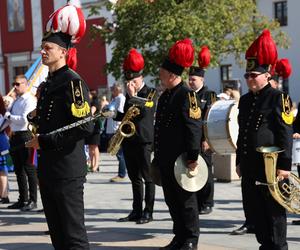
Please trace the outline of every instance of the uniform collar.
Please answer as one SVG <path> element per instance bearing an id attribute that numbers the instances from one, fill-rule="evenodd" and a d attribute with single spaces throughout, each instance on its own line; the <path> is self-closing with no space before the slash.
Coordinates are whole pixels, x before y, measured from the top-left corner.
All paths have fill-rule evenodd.
<path id="1" fill-rule="evenodd" d="M 201 94 L 201 92 L 205 91 L 207 88 L 207 86 L 203 85 L 201 88 L 194 92 L 198 93 L 196 94 Z"/>
<path id="2" fill-rule="evenodd" d="M 64 65 L 64 66 L 51 73 L 49 71 L 49 77 L 52 78 L 53 78 L 58 75 L 68 70 L 69 69 L 68 65 Z"/>
<path id="3" fill-rule="evenodd" d="M 165 90 L 168 91 L 166 92 L 172 94 L 173 93 L 179 88 L 183 85 L 183 82 L 180 82 L 180 83 L 173 87 L 173 88 Z"/>
<path id="4" fill-rule="evenodd" d="M 267 85 L 260 90 L 254 93 L 255 92 L 251 92 L 253 96 L 260 96 L 266 92 L 270 87 L 271 89 L 271 86 L 269 82 Z"/>

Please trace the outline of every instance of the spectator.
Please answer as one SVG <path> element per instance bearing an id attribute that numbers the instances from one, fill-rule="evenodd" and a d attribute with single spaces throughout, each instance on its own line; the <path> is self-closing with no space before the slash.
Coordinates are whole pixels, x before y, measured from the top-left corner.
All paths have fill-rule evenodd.
<path id="1" fill-rule="evenodd" d="M 109 106 L 112 106 L 115 110 L 119 112 L 124 113 L 124 106 L 126 98 L 122 92 L 122 87 L 118 84 L 114 84 L 111 89 L 112 93 L 112 99 L 110 103 L 109 102 Z M 116 155 L 119 163 L 118 174 L 118 175 L 110 179 L 111 182 L 118 182 L 124 180 L 124 179 L 126 175 L 126 165 L 123 152 L 122 146 L 121 145 L 120 149 Z M 107 118 L 106 125 L 106 129 L 107 139 L 110 140 L 117 130 L 121 122 L 119 121 L 114 121 L 113 118 Z"/>
<path id="2" fill-rule="evenodd" d="M 99 158 L 100 154 L 99 152 L 100 132 L 100 126 L 97 118 L 94 123 L 94 129 L 92 135 L 91 135 L 85 139 L 85 142 L 88 146 L 89 156 L 90 166 L 90 170 L 93 172 L 99 171 Z M 89 95 L 91 102 L 90 107 L 91 105 L 91 111 L 92 115 L 94 115 L 99 112 L 99 104 L 98 100 L 97 91 L 95 90 L 91 90 L 89 94 Z"/>
<path id="3" fill-rule="evenodd" d="M 19 200 L 15 203 L 7 207 L 10 209 L 21 209 L 24 211 L 28 211 L 37 207 L 37 183 L 36 168 L 30 161 L 30 154 L 31 150 L 19 145 L 23 145 L 32 138 L 32 134 L 27 128 L 28 124 L 27 117 L 28 113 L 36 108 L 36 99 L 28 90 L 28 83 L 26 77 L 23 75 L 18 75 L 15 79 L 14 86 L 17 97 L 10 110 L 6 112 L 4 116 L 9 122 L 12 132 L 10 140 L 11 151 L 10 152 L 13 162 L 17 179 L 19 191 Z M 28 190 L 27 181 L 29 185 L 29 198 L 28 195 Z"/>

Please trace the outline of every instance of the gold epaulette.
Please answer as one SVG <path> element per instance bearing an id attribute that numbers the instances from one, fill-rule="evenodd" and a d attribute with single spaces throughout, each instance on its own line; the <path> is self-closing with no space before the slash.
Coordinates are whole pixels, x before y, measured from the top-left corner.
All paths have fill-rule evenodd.
<path id="1" fill-rule="evenodd" d="M 201 116 L 201 110 L 199 106 L 198 105 L 196 96 L 195 92 L 190 92 L 189 94 L 188 92 L 189 100 L 189 105 L 190 103 L 189 112 L 189 117 L 195 119 L 199 119 Z"/>
<path id="2" fill-rule="evenodd" d="M 288 95 L 286 97 L 283 93 L 282 95 L 282 106 L 283 112 L 281 114 L 283 120 L 286 124 L 291 125 L 293 122 L 293 118 L 292 105 L 291 100 Z"/>
<path id="3" fill-rule="evenodd" d="M 73 102 L 71 105 L 71 109 L 72 115 L 78 118 L 84 117 L 88 115 L 90 112 L 90 107 L 88 103 L 84 98 L 82 89 L 82 85 L 80 80 L 75 80 L 77 81 L 71 81 L 72 93 L 73 98 Z"/>

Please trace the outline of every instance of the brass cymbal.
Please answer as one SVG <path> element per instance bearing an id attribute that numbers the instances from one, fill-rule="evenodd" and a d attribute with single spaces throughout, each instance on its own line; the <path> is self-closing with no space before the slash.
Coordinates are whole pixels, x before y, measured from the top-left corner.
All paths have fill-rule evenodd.
<path id="1" fill-rule="evenodd" d="M 175 163 L 174 170 L 174 172 L 175 178 L 178 184 L 185 190 L 190 192 L 194 192 L 198 191 L 203 188 L 203 187 L 206 183 L 208 178 L 208 170 L 207 165 L 205 161 L 200 154 L 198 157 L 198 161 L 197 159 L 198 165 L 194 172 L 190 172 L 188 168 L 187 169 L 186 153 L 179 155 Z"/>

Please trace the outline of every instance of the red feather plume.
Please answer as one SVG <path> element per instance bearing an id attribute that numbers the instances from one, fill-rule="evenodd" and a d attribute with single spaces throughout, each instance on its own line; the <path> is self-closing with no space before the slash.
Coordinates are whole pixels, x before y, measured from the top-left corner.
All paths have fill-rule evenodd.
<path id="1" fill-rule="evenodd" d="M 288 59 L 287 58 L 283 58 L 283 59 L 278 60 L 276 64 L 276 68 L 275 69 L 276 73 L 284 79 L 286 79 L 290 76 L 292 72 L 292 68 L 290 63 Z"/>
<path id="2" fill-rule="evenodd" d="M 77 49 L 73 47 L 68 50 L 67 63 L 68 66 L 75 71 L 76 71 L 77 67 Z"/>
<path id="3" fill-rule="evenodd" d="M 210 63 L 210 61 L 211 57 L 209 48 L 207 46 L 203 46 L 201 50 L 198 55 L 198 63 L 199 67 L 203 69 L 203 68 L 207 68 Z"/>
<path id="4" fill-rule="evenodd" d="M 259 65 L 265 65 L 263 64 L 270 65 L 274 65 L 276 62 L 278 56 L 277 51 L 276 45 L 274 41 L 271 36 L 270 31 L 266 29 L 262 33 L 251 45 L 246 52 L 245 58 L 247 59 L 253 57 L 257 59 Z"/>
<path id="5" fill-rule="evenodd" d="M 193 64 L 194 58 L 194 49 L 192 45 L 192 41 L 191 40 L 186 38 L 186 39 L 178 41 L 170 48 L 169 53 L 169 58 L 171 62 L 181 66 L 184 67 L 189 67 Z"/>
<path id="6" fill-rule="evenodd" d="M 144 67 L 144 59 L 142 55 L 136 49 L 132 48 L 129 52 L 123 63 L 123 70 L 128 71 L 138 72 L 142 70 Z"/>

